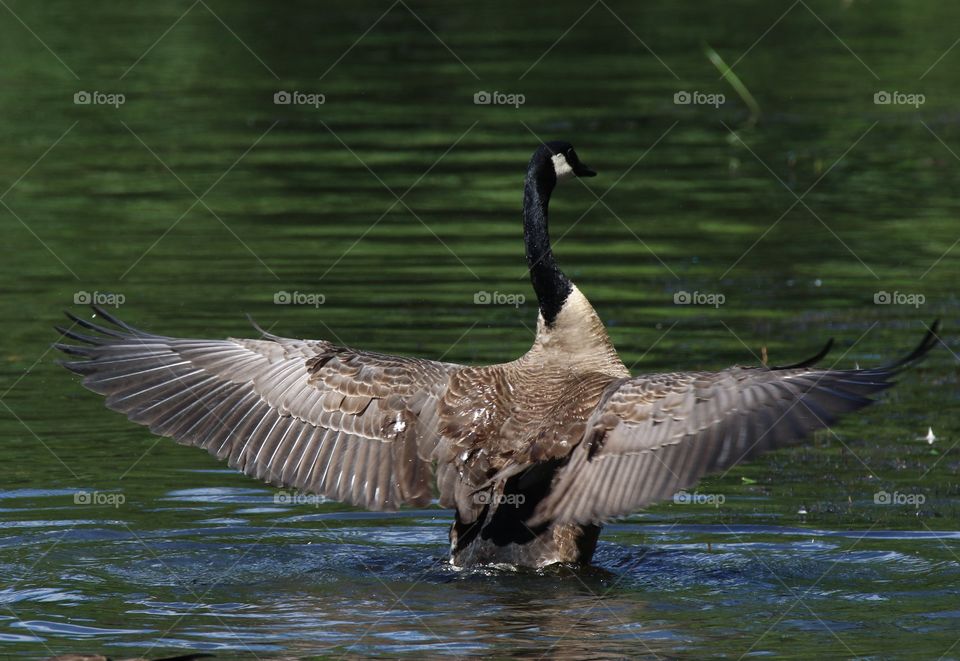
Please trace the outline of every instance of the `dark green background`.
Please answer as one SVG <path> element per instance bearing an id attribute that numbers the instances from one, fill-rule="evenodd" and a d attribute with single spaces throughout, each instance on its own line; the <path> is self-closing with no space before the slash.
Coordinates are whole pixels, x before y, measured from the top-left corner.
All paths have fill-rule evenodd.
<path id="1" fill-rule="evenodd" d="M 959 657 L 957 481 L 957 304 L 960 48 L 960 5 L 913 1 L 444 3 L 440 2 L 88 2 L 4 0 L 0 13 L 0 217 L 3 232 L 0 366 L 0 655 L 41 655 L 70 650 L 136 654 L 186 648 L 226 649 L 225 656 L 462 654 L 691 657 L 768 652 L 796 656 Z M 158 439 L 111 412 L 54 363 L 52 328 L 80 291 L 123 294 L 122 317 L 156 332 L 214 337 L 253 334 L 244 313 L 281 335 L 335 339 L 353 346 L 472 363 L 508 361 L 530 346 L 536 306 L 474 306 L 476 291 L 531 295 L 524 268 L 519 213 L 523 169 L 538 139 L 568 138 L 600 177 L 560 188 L 550 211 L 558 258 L 600 313 L 634 371 L 752 365 L 765 346 L 772 362 L 797 361 L 833 335 L 839 343 L 825 364 L 868 365 L 909 349 L 935 317 L 943 317 L 945 344 L 878 405 L 801 448 L 778 453 L 700 485 L 700 492 L 725 496 L 722 508 L 666 504 L 611 527 L 603 536 L 594 574 L 536 576 L 445 569 L 447 514 L 436 510 L 375 517 L 338 505 L 275 507 L 272 491 L 221 466 L 201 452 Z M 763 111 L 758 120 L 705 56 L 706 43 L 732 65 Z M 126 498 L 120 508 L 75 506 L 76 489 L 112 491 Z M 321 108 L 274 105 L 278 89 L 325 94 Z M 721 308 L 673 305 L 675 291 L 723 293 Z M 521 108 L 473 105 L 479 90 L 524 94 Z M 72 103 L 80 90 L 125 94 L 119 109 Z M 925 495 L 921 507 L 874 505 L 879 489 Z M 725 94 L 721 107 L 674 105 L 679 90 Z M 925 94 L 921 108 L 874 104 L 881 90 Z M 273 305 L 278 290 L 324 295 L 323 307 Z M 923 294 L 923 306 L 874 305 L 877 291 Z M 930 426 L 939 438 L 932 448 L 920 439 Z"/>

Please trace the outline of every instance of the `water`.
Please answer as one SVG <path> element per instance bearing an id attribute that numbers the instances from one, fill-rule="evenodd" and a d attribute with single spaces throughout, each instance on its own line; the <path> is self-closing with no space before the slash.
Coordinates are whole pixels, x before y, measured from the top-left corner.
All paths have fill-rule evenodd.
<path id="1" fill-rule="evenodd" d="M 495 1 L 468 9 L 432 2 L 336 4 L 286 3 L 282 9 L 247 0 L 163 4 L 8 0 L 0 14 L 5 66 L 0 74 L 0 182 L 4 239 L 0 392 L 0 655 L 38 658 L 70 650 L 132 655 L 208 649 L 227 657 L 491 655 L 533 657 L 960 657 L 957 396 L 957 187 L 960 177 L 955 31 L 960 8 L 932 3 L 884 2 L 594 4 L 558 1 L 537 8 Z M 698 491 L 723 505 L 663 504 L 606 528 L 591 572 L 456 571 L 444 564 L 449 513 L 436 509 L 372 515 L 333 503 L 294 505 L 275 502 L 274 491 L 111 414 L 53 362 L 51 327 L 82 293 L 123 295 L 122 316 L 146 328 L 176 335 L 249 336 L 246 313 L 281 335 L 331 338 L 353 346 L 473 363 L 504 361 L 524 351 L 532 338 L 535 305 L 473 305 L 478 291 L 528 297 L 518 217 L 522 170 L 538 138 L 569 138 L 600 177 L 562 190 L 551 209 L 558 258 L 603 316 L 626 362 L 638 371 L 754 364 L 764 347 L 773 363 L 798 360 L 833 335 L 839 343 L 826 364 L 867 365 L 910 348 L 935 317 L 944 318 L 946 344 L 875 406 L 802 447 L 777 453 L 701 483 Z M 732 65 L 763 111 L 759 121 L 706 58 L 704 42 Z M 279 90 L 325 94 L 321 107 L 273 104 Z M 120 107 L 73 104 L 78 91 L 125 95 Z M 522 106 L 473 105 L 479 91 L 525 95 Z M 674 104 L 677 91 L 726 95 L 721 106 Z M 725 296 L 720 307 L 672 304 L 679 291 Z M 881 91 L 925 95 L 920 107 L 872 102 Z M 278 291 L 325 298 L 322 306 L 273 304 Z M 885 505 L 874 501 L 879 492 L 924 497 L 923 504 Z M 920 305 L 873 303 L 879 292 L 909 296 Z M 94 493 L 100 504 L 75 504 L 78 491 Z"/>

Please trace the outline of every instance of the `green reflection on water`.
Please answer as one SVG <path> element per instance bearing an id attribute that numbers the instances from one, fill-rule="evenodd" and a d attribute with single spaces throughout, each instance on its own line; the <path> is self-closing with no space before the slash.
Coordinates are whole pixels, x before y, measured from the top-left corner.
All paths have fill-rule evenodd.
<path id="1" fill-rule="evenodd" d="M 129 508 L 76 514 L 66 502 L 20 496 L 2 520 L 52 522 L 83 516 L 108 529 L 116 517 L 141 535 L 193 525 L 197 512 L 155 506 L 171 490 L 200 486 L 256 487 L 240 475 L 186 472 L 220 467 L 204 454 L 160 441 L 111 413 L 53 364 L 51 327 L 80 291 L 122 293 L 124 317 L 151 330 L 180 335 L 221 336 L 251 334 L 244 312 L 281 335 L 333 338 L 353 346 L 474 363 L 508 360 L 527 349 L 536 317 L 520 244 L 519 206 L 522 169 L 538 138 L 569 138 L 601 177 L 560 191 L 553 205 L 553 232 L 560 261 L 605 319 L 626 363 L 652 370 L 750 364 L 765 346 L 773 362 L 795 361 L 835 335 L 839 365 L 867 364 L 911 347 L 931 319 L 943 316 L 949 338 L 957 326 L 956 267 L 958 158 L 956 51 L 933 66 L 954 41 L 958 8 L 934 3 L 821 2 L 797 5 L 758 42 L 788 7 L 771 2 L 599 4 L 543 55 L 589 5 L 560 1 L 537 7 L 495 2 L 468 8 L 436 2 L 394 6 L 354 49 L 347 49 L 388 8 L 385 3 L 200 3 L 34 3 L 12 0 L 1 24 L 0 141 L 4 242 L 1 436 L 7 489 L 123 489 Z M 662 505 L 640 520 L 727 525 L 753 523 L 831 530 L 957 530 L 956 358 L 943 348 L 874 408 L 800 449 L 784 451 L 703 483 L 701 491 L 729 496 L 720 510 Z M 839 638 L 793 618 L 754 648 L 799 654 L 873 654 L 896 643 L 923 656 L 942 654 L 952 642 L 950 622 L 925 615 L 951 609 L 945 591 L 957 574 L 957 541 L 865 540 L 855 547 L 916 555 L 927 564 L 903 575 L 881 563 L 831 583 L 856 595 L 871 590 L 888 600 L 882 610 L 840 597 L 818 600 L 817 612 L 839 628 Z M 773 578 L 769 599 L 727 607 L 693 575 L 682 585 L 638 584 L 615 595 L 630 616 L 635 598 L 652 601 L 655 616 L 713 651 L 740 656 L 786 606 Z M 58 584 L 82 556 L 107 564 L 115 551 L 71 540 L 70 551 L 35 563 L 50 537 L 8 526 L 2 558 L 6 582 Z M 102 625 L 132 621 L 153 629 L 156 620 L 128 612 L 138 579 L 108 574 L 91 591 L 107 601 L 60 606 L 31 600 L 14 606 L 21 620 L 89 619 Z M 733 65 L 764 111 L 756 127 L 746 128 L 747 110 L 702 53 L 706 41 Z M 921 490 L 928 498 L 921 510 L 873 505 L 877 489 Z M 678 290 L 724 293 L 720 309 L 672 305 Z M 678 89 L 726 94 L 721 108 L 674 105 Z M 279 89 L 324 93 L 320 108 L 273 104 Z M 921 108 L 874 105 L 877 90 L 923 93 Z M 520 108 L 473 105 L 479 89 L 525 95 Z M 78 90 L 125 94 L 120 108 L 73 104 Z M 877 291 L 923 293 L 923 307 L 874 305 Z M 324 294 L 323 307 L 273 305 L 277 291 Z M 478 290 L 526 295 L 520 307 L 473 305 Z M 602 649 L 644 651 L 611 620 Z M 643 530 L 610 531 L 605 540 L 626 545 L 657 542 Z M 454 606 L 428 590 L 424 607 L 441 617 Z M 799 549 L 763 558 L 779 567 L 805 560 Z M 43 654 L 42 642 L 8 642 L 13 651 Z M 351 580 L 331 587 L 342 603 L 352 603 Z M 721 544 L 716 529 L 684 541 Z M 932 448 L 918 439 L 932 425 L 941 440 Z M 885 586 L 907 580 L 915 593 L 904 596 Z M 817 576 L 785 579 L 804 591 Z M 268 527 L 271 516 L 252 514 L 250 520 Z M 46 636 L 59 650 L 70 637 Z M 303 654 L 325 647 L 287 645 Z"/>

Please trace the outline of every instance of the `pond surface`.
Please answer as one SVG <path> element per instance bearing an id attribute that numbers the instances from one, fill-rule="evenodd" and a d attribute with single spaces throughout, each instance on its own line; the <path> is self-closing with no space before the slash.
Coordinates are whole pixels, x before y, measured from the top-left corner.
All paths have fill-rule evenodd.
<path id="1" fill-rule="evenodd" d="M 740 656 L 960 658 L 960 467 L 957 366 L 960 152 L 958 5 L 929 2 L 555 2 L 534 6 L 496 1 L 465 7 L 439 2 L 262 3 L 249 0 L 150 3 L 5 0 L 0 9 L 0 226 L 3 230 L 0 371 L 0 656 L 40 658 L 65 651 L 154 656 L 186 650 L 212 651 L 225 658 L 494 656 L 559 658 Z M 600 177 L 561 189 L 551 207 L 559 261 L 597 308 L 633 371 L 702 368 L 799 360 L 836 337 L 827 365 L 870 365 L 911 348 L 935 317 L 944 319 L 944 344 L 875 406 L 801 447 L 775 453 L 700 484 L 701 504 L 665 503 L 607 527 L 590 572 L 456 571 L 444 563 L 450 513 L 439 509 L 373 515 L 334 503 L 292 503 L 198 451 L 156 437 L 111 412 L 54 363 L 52 326 L 85 299 L 98 297 L 134 324 L 172 336 L 253 336 L 245 313 L 280 335 L 329 338 L 356 347 L 478 364 L 511 360 L 530 345 L 536 313 L 524 266 L 519 213 L 523 169 L 539 139 L 568 138 Z M 732 66 L 749 98 L 711 64 L 710 51 Z M 674 305 L 679 292 L 711 297 L 715 305 Z M 474 305 L 479 292 L 500 293 L 514 304 Z M 274 305 L 282 291 L 306 304 Z M 481 91 L 498 103 L 474 104 Z M 282 90 L 296 103 L 273 103 Z"/>

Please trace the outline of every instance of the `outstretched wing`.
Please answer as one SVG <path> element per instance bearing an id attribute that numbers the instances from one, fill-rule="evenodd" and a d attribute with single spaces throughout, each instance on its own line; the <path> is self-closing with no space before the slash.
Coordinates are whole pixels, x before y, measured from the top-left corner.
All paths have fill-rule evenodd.
<path id="1" fill-rule="evenodd" d="M 437 403 L 457 365 L 357 351 L 327 342 L 289 339 L 265 334 L 265 339 L 196 340 L 166 337 L 139 331 L 101 310 L 95 311 L 109 325 L 98 325 L 71 315 L 74 322 L 93 334 L 60 329 L 63 335 L 82 344 L 56 344 L 57 348 L 77 358 L 62 364 L 84 377 L 84 386 L 106 396 L 106 405 L 161 435 L 171 437 L 184 444 L 201 447 L 249 475 L 270 482 L 376 510 L 394 509 L 401 504 L 427 505 L 431 498 L 431 462 L 438 445 Z"/>
<path id="2" fill-rule="evenodd" d="M 891 378 L 927 353 L 938 341 L 935 323 L 915 351 L 901 360 L 879 368 L 863 370 L 812 369 L 807 363 L 783 368 L 733 368 L 720 372 L 657 374 L 613 382 L 587 423 L 583 438 L 557 476 L 550 494 L 538 507 L 530 525 L 552 520 L 579 523 L 598 523 L 672 496 L 679 490 L 693 486 L 705 474 L 723 470 L 761 452 L 798 441 L 817 429 L 830 425 L 842 415 L 872 403 L 870 396 L 892 385 Z"/>

